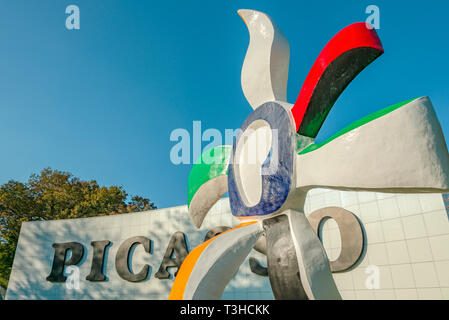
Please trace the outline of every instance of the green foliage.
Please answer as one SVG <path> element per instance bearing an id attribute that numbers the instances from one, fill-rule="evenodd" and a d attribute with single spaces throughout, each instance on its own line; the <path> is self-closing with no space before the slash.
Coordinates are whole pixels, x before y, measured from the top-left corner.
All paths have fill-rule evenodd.
<path id="1" fill-rule="evenodd" d="M 118 214 L 156 209 L 155 205 L 149 199 L 138 196 L 131 197 L 131 201 L 127 201 L 128 196 L 124 189 L 118 186 L 100 187 L 95 180 L 83 181 L 75 177 L 70 173 L 45 168 L 40 174 L 31 175 L 28 182 L 24 183 L 12 180 L 0 186 L 0 286 L 6 287 L 11 269 L 22 222 L 77 218 Z"/>

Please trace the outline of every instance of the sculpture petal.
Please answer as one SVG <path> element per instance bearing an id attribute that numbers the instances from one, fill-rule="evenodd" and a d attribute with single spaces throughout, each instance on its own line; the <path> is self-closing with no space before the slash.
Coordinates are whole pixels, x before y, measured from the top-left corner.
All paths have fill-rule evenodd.
<path id="1" fill-rule="evenodd" d="M 239 267 L 251 250 L 259 237 L 263 233 L 263 228 L 261 223 L 257 221 L 252 221 L 241 224 L 234 228 L 224 232 L 213 238 L 203 243 L 190 252 L 184 261 L 179 270 L 169 296 L 169 300 L 215 299 L 219 299 L 228 283 L 237 271 Z"/>
<path id="2" fill-rule="evenodd" d="M 288 216 L 291 230 L 291 234 L 296 251 L 300 272 L 305 288 L 305 290 L 308 295 L 309 299 L 318 300 L 340 300 L 341 297 L 334 281 L 326 253 L 319 239 L 313 230 L 304 214 L 289 209 L 285 214 Z"/>
<path id="3" fill-rule="evenodd" d="M 365 22 L 351 24 L 343 29 L 332 38 L 321 52 L 308 74 L 295 103 L 291 111 L 292 111 L 296 124 L 296 131 L 301 135 L 315 138 L 330 110 L 340 95 L 351 81 L 368 65 L 383 53 L 383 47 L 375 29 L 368 29 Z"/>
<path id="4" fill-rule="evenodd" d="M 307 219 L 304 213 L 293 210 L 285 210 L 281 214 L 263 220 L 267 241 L 267 252 L 268 272 L 273 293 L 276 299 L 285 300 L 339 300 L 341 297 L 333 279 L 330 266 L 325 250 L 322 245 Z"/>
<path id="5" fill-rule="evenodd" d="M 227 171 L 232 148 L 231 146 L 218 146 L 211 149 L 207 150 L 202 154 L 201 158 L 196 161 L 189 175 L 188 186 L 188 202 L 189 212 L 192 222 L 196 227 L 200 227 L 206 215 L 210 209 L 228 190 Z"/>
<path id="6" fill-rule="evenodd" d="M 369 191 L 403 193 L 438 192 L 449 192 L 449 160 L 448 151 L 441 128 L 431 103 L 428 97 L 422 97 L 394 105 L 379 111 L 356 122 L 338 133 L 323 143 L 311 145 L 299 153 L 296 160 L 297 176 L 296 188 L 323 187 L 344 190 L 365 190 Z"/>
<path id="7" fill-rule="evenodd" d="M 238 12 L 246 24 L 250 35 L 250 41 L 243 65 L 241 75 L 241 81 L 242 89 L 247 100 L 254 110 L 267 101 L 286 101 L 287 83 L 288 77 L 290 49 L 288 41 L 274 21 L 267 15 L 261 12 L 253 10 L 241 9 Z"/>

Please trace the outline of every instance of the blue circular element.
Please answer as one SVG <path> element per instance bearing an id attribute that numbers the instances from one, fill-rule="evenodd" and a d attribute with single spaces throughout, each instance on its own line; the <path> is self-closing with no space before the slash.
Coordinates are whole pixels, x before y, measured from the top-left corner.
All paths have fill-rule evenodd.
<path id="1" fill-rule="evenodd" d="M 230 201 L 231 210 L 233 215 L 242 217 L 247 216 L 261 216 L 273 213 L 279 209 L 285 202 L 289 193 L 293 179 L 294 165 L 294 144 L 295 134 L 289 111 L 276 102 L 267 102 L 260 106 L 249 115 L 241 126 L 241 130 L 235 139 L 228 171 L 228 190 Z M 271 143 L 277 142 L 277 157 L 272 155 L 276 151 L 271 147 L 269 156 L 266 161 L 262 164 L 262 168 L 268 169 L 272 164 L 276 170 L 271 174 L 262 175 L 262 192 L 261 197 L 258 203 L 252 207 L 248 207 L 243 200 L 237 182 L 235 172 L 237 168 L 235 161 L 237 147 L 242 136 L 245 130 L 256 120 L 265 120 L 270 126 L 272 131 L 277 129 L 277 140 Z M 273 139 L 276 139 L 276 135 L 272 135 Z"/>

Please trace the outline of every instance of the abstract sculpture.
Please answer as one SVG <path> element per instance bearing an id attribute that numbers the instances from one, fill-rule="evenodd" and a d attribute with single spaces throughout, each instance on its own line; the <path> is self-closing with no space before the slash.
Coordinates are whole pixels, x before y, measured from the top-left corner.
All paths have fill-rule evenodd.
<path id="1" fill-rule="evenodd" d="M 209 210 L 218 199 L 228 191 L 232 214 L 243 222 L 235 228 L 227 230 L 208 240 L 190 252 L 179 269 L 169 299 L 218 299 L 254 245 L 266 251 L 270 281 L 276 299 L 341 299 L 333 279 L 328 259 L 321 243 L 305 215 L 303 208 L 307 192 L 312 188 L 321 187 L 334 189 L 402 193 L 447 192 L 449 188 L 449 156 L 441 128 L 429 99 L 423 97 L 395 104 L 357 121 L 322 143 L 317 144 L 313 141 L 331 108 L 340 94 L 357 74 L 384 52 L 382 45 L 374 29 L 363 23 L 355 23 L 343 29 L 325 46 L 308 75 L 294 105 L 285 102 L 289 60 L 289 44 L 277 25 L 266 14 L 252 10 L 238 10 L 249 30 L 250 42 L 242 69 L 242 87 L 246 98 L 254 110 L 243 123 L 232 147 L 220 146 L 206 151 L 194 165 L 189 177 L 188 203 L 190 216 L 195 226 L 199 227 Z"/>

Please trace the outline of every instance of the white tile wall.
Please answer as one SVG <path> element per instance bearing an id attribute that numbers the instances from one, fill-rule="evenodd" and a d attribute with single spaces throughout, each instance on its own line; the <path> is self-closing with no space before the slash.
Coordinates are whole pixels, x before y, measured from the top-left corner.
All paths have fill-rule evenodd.
<path id="1" fill-rule="evenodd" d="M 449 242 L 449 234 L 445 234 L 447 235 L 441 235 L 437 236 L 429 237 L 429 240 L 433 256 L 435 260 L 449 260 L 449 250 L 447 246 Z"/>
<path id="2" fill-rule="evenodd" d="M 385 237 L 385 241 L 388 242 L 402 240 L 405 238 L 403 228 L 404 230 L 401 218 L 399 218 L 395 219 L 383 220 L 381 223 L 381 228 Z"/>
<path id="3" fill-rule="evenodd" d="M 406 239 L 410 239 L 424 237 L 426 236 L 426 231 L 423 218 L 422 215 L 415 215 L 411 216 L 407 216 L 403 218 L 402 217 L 402 222 L 404 229 L 404 234 Z"/>
<path id="4" fill-rule="evenodd" d="M 437 272 L 438 282 L 438 284 L 444 287 L 449 287 L 449 261 L 436 261 L 435 263 L 435 267 Z"/>
<path id="5" fill-rule="evenodd" d="M 417 300 L 418 298 L 418 294 L 416 289 L 395 289 L 396 299 L 401 300 Z"/>
<path id="6" fill-rule="evenodd" d="M 368 255 L 369 263 L 373 265 L 381 266 L 385 265 L 389 265 L 389 261 L 388 256 L 387 247 L 386 243 L 374 243 L 376 244 L 371 244 L 369 247 Z"/>
<path id="7" fill-rule="evenodd" d="M 389 268 L 391 268 L 391 272 L 394 288 L 398 289 L 403 288 L 415 288 L 416 286 L 413 273 L 413 269 L 411 264 L 400 264 L 398 265 L 393 265 Z"/>
<path id="8" fill-rule="evenodd" d="M 418 295 L 418 299 L 425 300 L 433 300 L 442 299 L 442 293 L 440 289 L 438 288 L 418 288 L 417 291 Z"/>
<path id="9" fill-rule="evenodd" d="M 218 225 L 234 226 L 239 222 L 231 215 L 228 199 L 222 199 L 212 209 L 200 230 L 196 230 L 190 222 L 186 206 L 177 207 L 147 212 L 96 218 L 27 223 L 23 224 L 6 298 L 57 299 L 167 299 L 173 280 L 161 280 L 154 278 L 171 235 L 176 231 L 183 231 L 187 236 L 190 250 L 201 243 L 207 230 Z M 334 273 L 334 279 L 344 299 L 449 299 L 449 222 L 441 194 L 389 194 L 369 192 L 345 192 L 322 189 L 314 189 L 309 192 L 304 208 L 306 215 L 318 209 L 328 206 L 343 207 L 356 215 L 361 222 L 366 237 L 365 250 L 356 267 L 344 272 Z M 44 279 L 49 274 L 53 257 L 52 242 L 80 241 L 87 251 L 80 269 L 81 275 L 81 290 L 67 290 L 64 284 L 51 284 Z M 151 276 L 142 283 L 130 283 L 120 278 L 115 271 L 115 254 L 119 246 L 125 239 L 138 235 L 146 236 L 153 240 L 152 255 L 145 254 L 142 249 L 137 248 L 134 253 L 133 269 L 139 269 L 145 264 L 152 265 Z M 222 299 L 273 299 L 269 279 L 251 273 L 247 259 L 224 291 Z M 109 249 L 106 265 L 107 282 L 93 283 L 84 280 L 90 269 L 92 254 L 91 240 L 110 240 L 113 244 Z M 341 249 L 341 239 L 338 225 L 330 218 L 323 226 L 322 241 L 330 260 L 338 259 Z M 372 265 L 377 266 L 379 274 L 379 288 L 368 289 L 366 284 Z M 266 257 L 253 250 L 250 255 L 266 266 Z"/>
<path id="10" fill-rule="evenodd" d="M 429 233 L 429 235 L 438 235 L 449 234 L 448 216 L 446 210 L 444 209 L 443 209 L 423 214 L 424 218 L 425 225 Z"/>
<path id="11" fill-rule="evenodd" d="M 402 240 L 398 241 L 396 241 L 386 242 L 387 251 L 388 255 L 388 260 L 391 265 L 399 264 L 410 263 L 410 258 L 408 253 L 408 249 L 406 241 Z"/>
<path id="12" fill-rule="evenodd" d="M 433 258 L 431 249 L 430 244 L 428 238 L 424 237 L 425 238 L 411 239 L 406 241 L 409 254 L 411 262 L 414 263 L 430 261 L 433 261 Z"/>
<path id="13" fill-rule="evenodd" d="M 449 222 L 441 194 L 390 194 L 363 192 L 343 192 L 321 189 L 320 191 L 309 195 L 306 202 L 315 203 L 306 213 L 310 213 L 321 204 L 327 202 L 327 197 L 335 198 L 334 192 L 340 195 L 342 207 L 354 213 L 359 219 L 363 225 L 368 244 L 365 252 L 362 256 L 362 262 L 354 269 L 344 272 L 334 273 L 334 278 L 343 298 L 350 299 L 449 299 Z M 365 273 L 366 268 L 371 265 L 375 265 L 379 268 L 380 282 L 379 289 L 368 290 L 365 284 L 369 274 Z M 335 249 L 335 234 L 323 228 L 323 245 L 328 252 Z M 319 195 L 318 202 L 313 198 Z"/>

